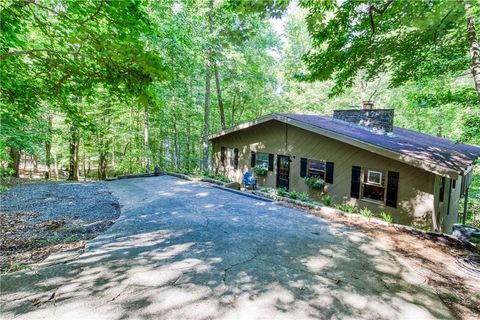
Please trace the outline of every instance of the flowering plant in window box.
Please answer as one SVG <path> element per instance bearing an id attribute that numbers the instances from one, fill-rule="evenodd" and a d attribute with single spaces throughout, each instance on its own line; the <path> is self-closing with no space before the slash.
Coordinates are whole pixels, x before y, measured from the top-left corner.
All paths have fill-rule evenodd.
<path id="1" fill-rule="evenodd" d="M 254 173 L 258 176 L 266 176 L 268 172 L 268 170 L 266 168 L 257 166 L 253 168 Z"/>
<path id="2" fill-rule="evenodd" d="M 316 177 L 306 177 L 304 181 L 307 186 L 314 189 L 323 189 L 324 185 L 324 180 L 320 178 Z"/>

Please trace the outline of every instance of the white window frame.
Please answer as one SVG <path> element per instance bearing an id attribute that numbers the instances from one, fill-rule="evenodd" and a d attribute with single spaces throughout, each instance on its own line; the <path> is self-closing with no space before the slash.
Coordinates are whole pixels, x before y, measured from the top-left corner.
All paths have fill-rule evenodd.
<path id="1" fill-rule="evenodd" d="M 257 152 L 256 159 L 256 167 L 260 167 L 265 169 L 268 170 L 269 166 L 269 153 Z M 260 155 L 264 155 L 266 156 L 266 160 L 260 160 Z"/>
<path id="2" fill-rule="evenodd" d="M 379 171 L 370 170 L 366 169 L 368 173 L 367 176 L 367 183 L 370 184 L 376 185 L 384 187 L 382 184 L 383 176 L 383 172 Z M 380 182 L 371 181 L 370 178 L 370 173 L 379 174 Z"/>
<path id="3" fill-rule="evenodd" d="M 323 171 L 315 169 L 311 170 L 313 171 L 321 173 L 323 176 L 321 179 L 325 179 L 326 171 L 326 161 L 324 160 L 320 160 L 308 159 L 307 162 L 307 177 L 312 177 L 316 175 L 310 175 L 311 168 L 310 170 L 311 162 L 322 162 L 323 164 Z"/>
<path id="4" fill-rule="evenodd" d="M 362 167 L 361 175 L 360 196 L 361 200 L 378 204 L 381 204 L 385 205 L 386 201 L 386 188 L 387 182 L 386 175 L 384 180 L 383 178 L 384 176 L 384 172 L 382 171 L 375 170 L 369 169 L 365 167 Z M 379 187 L 383 188 L 383 200 L 377 200 L 369 198 L 364 196 L 364 189 L 365 185 L 367 185 Z M 370 180 L 370 172 L 379 173 L 380 173 L 380 183 L 372 182 L 368 181 Z M 367 171 L 367 181 L 365 181 L 365 171 Z M 383 179 L 383 184 L 382 185 L 382 181 Z"/>

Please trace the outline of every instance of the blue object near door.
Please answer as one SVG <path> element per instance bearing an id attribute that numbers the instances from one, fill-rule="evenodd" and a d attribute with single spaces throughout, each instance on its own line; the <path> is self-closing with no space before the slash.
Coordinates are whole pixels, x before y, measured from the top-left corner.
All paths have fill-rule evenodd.
<path id="1" fill-rule="evenodd" d="M 257 185 L 257 181 L 256 180 L 251 172 L 245 172 L 243 179 L 243 181 L 245 188 L 248 188 L 249 186 L 253 189 L 256 189 Z"/>

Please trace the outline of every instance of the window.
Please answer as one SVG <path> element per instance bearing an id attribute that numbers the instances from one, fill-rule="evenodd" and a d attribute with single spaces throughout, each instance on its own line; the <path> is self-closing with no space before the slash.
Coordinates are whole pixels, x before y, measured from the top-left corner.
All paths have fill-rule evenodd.
<path id="1" fill-rule="evenodd" d="M 378 171 L 367 169 L 363 169 L 363 175 L 361 191 L 362 191 L 362 198 L 363 198 L 375 201 L 384 202 L 385 196 L 385 176 L 382 171 Z"/>
<path id="2" fill-rule="evenodd" d="M 369 183 L 376 184 L 380 184 L 382 183 L 382 179 L 383 175 L 382 172 L 368 170 L 367 182 Z"/>
<path id="3" fill-rule="evenodd" d="M 256 166 L 259 167 L 263 168 L 268 170 L 269 166 L 269 154 L 267 153 L 257 153 L 256 160 Z"/>
<path id="4" fill-rule="evenodd" d="M 308 169 L 307 176 L 310 177 L 316 177 L 322 179 L 326 178 L 325 177 L 325 162 L 323 161 L 312 160 L 308 160 Z"/>

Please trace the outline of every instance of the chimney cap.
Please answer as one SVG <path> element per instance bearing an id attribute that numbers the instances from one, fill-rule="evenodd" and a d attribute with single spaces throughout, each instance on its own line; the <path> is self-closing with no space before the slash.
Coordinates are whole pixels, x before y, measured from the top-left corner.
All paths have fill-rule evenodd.
<path id="1" fill-rule="evenodd" d="M 362 109 L 365 110 L 372 110 L 374 105 L 373 101 L 362 101 Z"/>

